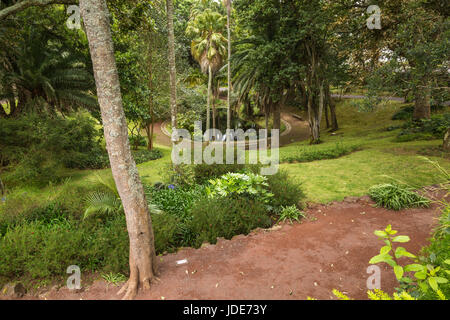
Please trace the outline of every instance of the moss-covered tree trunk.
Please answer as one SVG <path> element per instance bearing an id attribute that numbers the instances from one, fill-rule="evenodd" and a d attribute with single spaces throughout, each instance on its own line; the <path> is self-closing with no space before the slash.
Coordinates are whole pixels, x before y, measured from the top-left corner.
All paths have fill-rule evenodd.
<path id="1" fill-rule="evenodd" d="M 80 7 L 87 34 L 97 90 L 97 94 L 100 107 L 105 139 L 114 180 L 124 208 L 130 244 L 129 260 L 130 268 L 130 278 L 118 293 L 125 293 L 124 299 L 133 299 L 139 287 L 146 289 L 150 287 L 150 283 L 156 272 L 156 259 L 151 219 L 143 188 L 136 165 L 131 153 L 127 125 L 123 108 L 118 74 L 114 54 L 113 43 L 111 33 L 108 9 L 105 0 L 80 0 Z"/>

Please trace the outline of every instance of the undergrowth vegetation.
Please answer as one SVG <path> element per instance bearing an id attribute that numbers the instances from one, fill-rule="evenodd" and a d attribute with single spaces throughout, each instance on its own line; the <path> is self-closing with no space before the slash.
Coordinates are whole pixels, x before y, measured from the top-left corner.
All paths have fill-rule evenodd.
<path id="1" fill-rule="evenodd" d="M 400 210 L 405 208 L 420 207 L 428 207 L 430 203 L 430 200 L 422 196 L 411 190 L 411 188 L 406 186 L 395 183 L 388 183 L 374 186 L 369 189 L 369 194 L 371 198 L 375 201 L 378 206 L 383 207 L 394 210 Z"/>
<path id="2" fill-rule="evenodd" d="M 20 277 L 25 281 L 45 281 L 63 276 L 68 265 L 77 264 L 83 271 L 128 274 L 128 237 L 123 209 L 112 179 L 104 179 L 97 174 L 97 184 L 89 188 L 73 188 L 70 180 L 66 181 L 64 191 L 34 203 L 32 208 L 28 205 L 20 206 L 21 197 L 8 197 L 8 201 L 3 205 L 0 217 L 0 283 L 12 278 Z M 258 227 L 265 228 L 269 227 L 278 220 L 278 216 L 286 206 L 302 208 L 304 195 L 300 184 L 289 181 L 286 172 L 281 172 L 268 178 L 253 173 L 255 168 L 242 167 L 239 173 L 230 173 L 214 178 L 218 173 L 196 168 L 192 170 L 201 181 L 208 181 L 203 184 L 186 184 L 177 185 L 169 183 L 173 179 L 145 187 L 152 219 L 155 238 L 155 247 L 158 254 L 171 252 L 182 246 L 200 247 L 204 242 L 216 243 L 218 237 L 229 239 L 238 234 L 246 234 Z M 86 194 L 85 198 L 79 198 L 79 194 Z"/>

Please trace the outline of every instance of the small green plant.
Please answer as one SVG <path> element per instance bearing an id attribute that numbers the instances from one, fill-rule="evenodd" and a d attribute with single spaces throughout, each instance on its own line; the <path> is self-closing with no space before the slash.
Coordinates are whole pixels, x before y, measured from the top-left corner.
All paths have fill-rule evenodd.
<path id="1" fill-rule="evenodd" d="M 109 272 L 110 273 L 102 274 L 102 277 L 105 281 L 114 285 L 117 286 L 121 283 L 125 282 L 127 279 L 123 274 L 119 273 L 115 273 Z"/>
<path id="2" fill-rule="evenodd" d="M 299 210 L 298 209 L 295 205 L 290 206 L 282 207 L 281 210 L 279 217 L 278 222 L 283 221 L 283 222 L 288 220 L 291 224 L 295 221 L 300 222 L 300 218 L 305 218 L 305 214 Z"/>
<path id="3" fill-rule="evenodd" d="M 403 288 L 409 288 L 414 281 L 416 281 L 422 292 L 427 292 L 429 287 L 438 295 L 440 299 L 445 300 L 445 296 L 439 288 L 438 284 L 448 283 L 447 279 L 438 275 L 438 271 L 443 271 L 450 275 L 450 271 L 446 270 L 441 270 L 441 267 L 435 267 L 429 264 L 424 265 L 419 263 L 418 257 L 408 251 L 403 247 L 400 246 L 394 247 L 394 243 L 405 243 L 410 241 L 410 237 L 403 235 L 396 235 L 397 231 L 392 229 L 391 225 L 389 225 L 383 230 L 377 230 L 373 233 L 386 244 L 380 249 L 380 253 L 376 256 L 372 257 L 369 262 L 371 264 L 375 264 L 383 262 L 386 263 L 392 267 L 397 280 L 398 280 Z M 402 257 L 405 257 L 413 259 L 415 263 L 409 264 L 404 266 L 400 265 L 398 259 Z M 414 272 L 415 280 L 414 280 L 405 274 L 407 272 Z M 445 263 L 450 264 L 450 260 L 446 260 Z"/>
<path id="4" fill-rule="evenodd" d="M 371 198 L 375 201 L 377 205 L 388 209 L 395 210 L 400 210 L 404 208 L 419 207 L 428 207 L 430 204 L 430 200 L 416 193 L 409 187 L 395 183 L 387 183 L 374 186 L 369 189 L 369 194 Z"/>

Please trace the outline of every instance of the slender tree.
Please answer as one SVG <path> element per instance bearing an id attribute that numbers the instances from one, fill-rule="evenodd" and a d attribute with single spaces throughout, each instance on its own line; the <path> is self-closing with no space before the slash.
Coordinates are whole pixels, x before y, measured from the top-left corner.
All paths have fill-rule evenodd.
<path id="1" fill-rule="evenodd" d="M 193 38 L 191 45 L 191 52 L 195 60 L 199 62 L 202 72 L 207 73 L 209 77 L 208 82 L 207 115 L 206 131 L 210 128 L 210 103 L 212 92 L 212 78 L 215 72 L 217 72 L 223 64 L 223 58 L 226 54 L 226 44 L 227 40 L 223 35 L 226 23 L 224 18 L 221 14 L 210 9 L 206 9 L 205 11 L 196 15 L 194 19 L 189 21 L 186 33 L 189 37 Z M 213 119 L 215 119 L 215 109 L 213 104 Z M 215 123 L 213 120 L 213 128 L 215 127 Z"/>
<path id="2" fill-rule="evenodd" d="M 119 79 L 115 60 L 113 44 L 110 27 L 109 14 L 105 0 L 80 0 L 80 7 L 89 43 L 90 50 L 104 130 L 104 134 L 114 180 L 124 208 L 130 243 L 129 261 L 130 265 L 130 278 L 118 293 L 125 293 L 124 299 L 133 299 L 139 287 L 146 289 L 150 287 L 150 283 L 156 274 L 156 258 L 154 244 L 154 238 L 149 210 L 136 165 L 131 153 L 128 135 L 128 129 L 123 108 Z"/>
<path id="3" fill-rule="evenodd" d="M 174 25 L 173 24 L 173 15 L 174 9 L 172 0 L 166 0 L 167 10 L 168 37 L 168 57 L 169 65 L 170 87 L 170 100 L 171 120 L 171 124 L 173 133 L 176 133 L 177 121 L 177 107 L 176 84 L 176 73 L 175 50 Z"/>
<path id="4" fill-rule="evenodd" d="M 227 15 L 227 33 L 228 49 L 227 72 L 227 80 L 228 84 L 227 97 L 227 131 L 231 130 L 231 105 L 230 107 L 231 101 L 230 103 L 232 89 L 231 78 L 231 0 L 223 0 L 226 1 Z M 227 134 L 227 141 L 231 139 L 230 135 L 228 131 Z"/>

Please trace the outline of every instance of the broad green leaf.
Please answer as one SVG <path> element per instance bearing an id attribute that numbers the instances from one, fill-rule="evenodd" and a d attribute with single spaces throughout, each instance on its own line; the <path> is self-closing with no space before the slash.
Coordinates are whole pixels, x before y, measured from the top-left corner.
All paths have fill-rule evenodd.
<path id="1" fill-rule="evenodd" d="M 437 283 L 446 283 L 449 281 L 445 278 L 439 277 L 434 277 L 434 279 L 435 279 Z"/>
<path id="2" fill-rule="evenodd" d="M 404 271 L 407 272 L 413 271 L 414 272 L 420 272 L 425 270 L 426 268 L 425 266 L 418 264 L 411 264 L 404 267 Z"/>
<path id="3" fill-rule="evenodd" d="M 428 290 L 428 284 L 427 286 L 426 282 L 421 282 L 418 284 L 421 289 L 423 292 L 427 292 Z"/>
<path id="4" fill-rule="evenodd" d="M 373 233 L 376 235 L 380 237 L 386 237 L 387 235 L 387 233 L 383 231 L 379 230 L 377 230 Z"/>
<path id="5" fill-rule="evenodd" d="M 380 254 L 382 255 L 388 253 L 391 249 L 391 247 L 389 246 L 383 246 L 380 250 Z"/>
<path id="6" fill-rule="evenodd" d="M 391 258 L 391 256 L 387 254 L 379 254 L 379 255 L 372 257 L 369 262 L 370 264 L 374 264 L 382 262 L 387 262 L 385 261 Z"/>
<path id="7" fill-rule="evenodd" d="M 422 280 L 426 279 L 427 274 L 425 273 L 427 272 L 421 271 L 420 272 L 416 272 L 414 276 L 418 279 Z"/>
<path id="8" fill-rule="evenodd" d="M 415 258 L 416 256 L 412 254 L 407 251 L 406 250 L 406 249 L 402 247 L 398 247 L 395 252 L 395 256 L 396 258 L 400 258 L 400 257 L 404 256 L 412 258 Z"/>
<path id="9" fill-rule="evenodd" d="M 397 265 L 395 266 L 394 267 L 394 272 L 396 276 L 397 280 L 401 280 L 403 276 L 404 271 L 402 266 Z"/>
<path id="10" fill-rule="evenodd" d="M 428 282 L 430 286 L 434 291 L 438 290 L 438 285 L 436 280 L 435 277 L 430 277 L 429 279 L 428 277 Z"/>
<path id="11" fill-rule="evenodd" d="M 397 265 L 397 264 L 389 255 L 389 258 L 388 259 L 384 261 L 386 263 L 392 267 L 398 266 Z"/>

